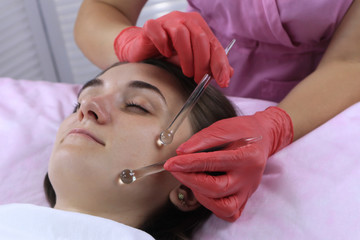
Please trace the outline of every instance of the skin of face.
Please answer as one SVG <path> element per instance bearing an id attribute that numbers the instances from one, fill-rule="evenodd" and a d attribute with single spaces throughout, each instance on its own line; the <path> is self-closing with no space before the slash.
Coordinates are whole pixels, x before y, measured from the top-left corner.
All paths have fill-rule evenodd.
<path id="1" fill-rule="evenodd" d="M 182 123 L 175 136 L 172 144 L 161 147 L 156 146 L 156 141 L 163 130 L 167 128 L 170 122 L 182 106 L 185 100 L 179 91 L 180 86 L 174 76 L 164 70 L 152 65 L 141 63 L 128 63 L 113 67 L 98 77 L 95 84 L 84 89 L 79 96 L 78 100 L 80 107 L 62 122 L 57 134 L 49 165 L 49 177 L 57 196 L 55 208 L 63 210 L 74 211 L 108 218 L 135 227 L 139 226 L 152 213 L 164 204 L 169 197 L 169 193 L 181 185 L 168 171 L 142 178 L 129 185 L 118 183 L 119 174 L 124 169 L 134 169 L 155 163 L 164 161 L 171 157 L 176 155 L 175 149 L 193 134 L 188 118 Z M 162 94 L 151 88 L 147 84 L 155 86 Z"/>

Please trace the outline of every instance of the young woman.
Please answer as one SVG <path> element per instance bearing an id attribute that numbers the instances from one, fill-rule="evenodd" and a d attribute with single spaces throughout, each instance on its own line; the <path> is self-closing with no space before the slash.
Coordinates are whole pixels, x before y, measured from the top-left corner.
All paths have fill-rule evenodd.
<path id="1" fill-rule="evenodd" d="M 80 92 L 74 113 L 64 120 L 58 131 L 44 185 L 49 202 L 55 209 L 97 216 L 146 231 L 157 239 L 187 239 L 201 222 L 212 213 L 198 203 L 191 190 L 180 183 L 168 172 L 159 173 L 140 179 L 129 185 L 119 183 L 119 174 L 126 168 L 134 169 L 166 160 L 176 155 L 176 148 L 195 133 L 218 120 L 236 116 L 235 110 L 229 101 L 216 89 L 209 86 L 187 119 L 182 123 L 170 145 L 159 147 L 156 143 L 160 133 L 167 127 L 196 85 L 192 79 L 185 77 L 177 67 L 159 60 L 148 60 L 142 63 L 129 63 L 117 64 L 106 70 L 96 78 L 86 83 Z M 110 239 L 107 235 L 102 239 Z"/>

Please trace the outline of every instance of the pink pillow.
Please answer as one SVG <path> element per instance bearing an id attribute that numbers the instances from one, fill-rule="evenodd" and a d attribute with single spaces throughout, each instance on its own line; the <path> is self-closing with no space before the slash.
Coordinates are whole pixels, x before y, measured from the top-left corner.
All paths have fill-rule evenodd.
<path id="1" fill-rule="evenodd" d="M 0 204 L 11 203 L 15 202 L 20 203 L 30 203 L 47 206 L 42 186 L 43 179 L 47 171 L 47 166 L 58 126 L 65 117 L 72 112 L 72 108 L 76 102 L 76 98 L 79 86 L 75 85 L 37 81 L 17 80 L 6 78 L 0 78 L 0 143 L 1 147 L 0 156 Z"/>

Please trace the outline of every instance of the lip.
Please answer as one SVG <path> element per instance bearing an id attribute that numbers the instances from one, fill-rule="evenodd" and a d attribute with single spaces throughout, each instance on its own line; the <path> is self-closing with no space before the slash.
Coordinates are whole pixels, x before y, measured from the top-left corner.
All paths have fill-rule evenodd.
<path id="1" fill-rule="evenodd" d="M 73 129 L 68 133 L 68 135 L 73 134 L 77 134 L 84 135 L 89 138 L 98 143 L 101 145 L 105 146 L 105 143 L 101 140 L 95 136 L 90 132 L 88 130 L 77 128 Z"/>

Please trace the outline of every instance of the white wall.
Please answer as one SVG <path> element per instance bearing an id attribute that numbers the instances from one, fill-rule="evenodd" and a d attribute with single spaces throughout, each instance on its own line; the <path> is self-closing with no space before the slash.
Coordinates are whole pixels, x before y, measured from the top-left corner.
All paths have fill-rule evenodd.
<path id="1" fill-rule="evenodd" d="M 5 77 L 10 77 L 18 79 L 41 80 L 75 83 L 83 83 L 96 75 L 100 70 L 88 61 L 76 46 L 73 36 L 73 29 L 76 16 L 82 0 L 0 0 L 0 76 Z M 186 0 L 149 0 L 143 10 L 138 21 L 137 25 L 141 27 L 147 19 L 156 18 L 173 10 L 178 10 L 185 11 L 187 4 Z"/>

